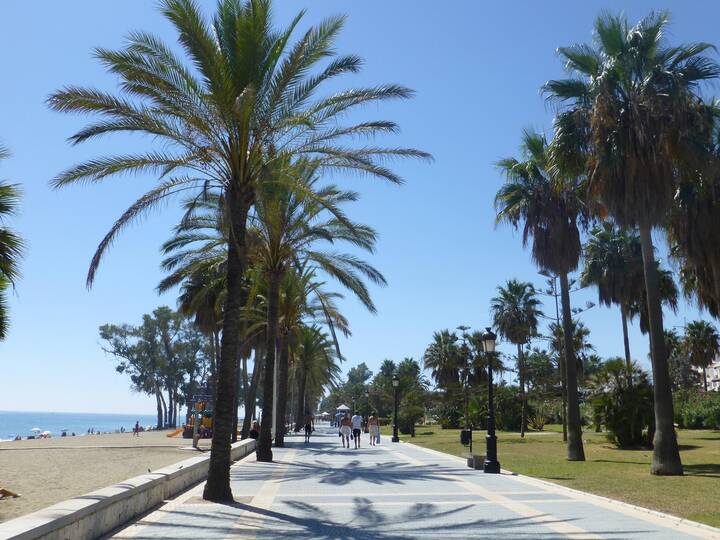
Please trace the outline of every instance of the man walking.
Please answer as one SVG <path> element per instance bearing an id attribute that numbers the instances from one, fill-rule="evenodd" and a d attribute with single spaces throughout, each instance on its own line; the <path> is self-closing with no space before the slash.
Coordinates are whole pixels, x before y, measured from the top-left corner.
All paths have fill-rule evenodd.
<path id="1" fill-rule="evenodd" d="M 362 429 L 363 417 L 356 411 L 354 415 L 351 419 L 352 424 L 353 436 L 355 444 L 356 449 L 360 448 L 360 440 Z"/>

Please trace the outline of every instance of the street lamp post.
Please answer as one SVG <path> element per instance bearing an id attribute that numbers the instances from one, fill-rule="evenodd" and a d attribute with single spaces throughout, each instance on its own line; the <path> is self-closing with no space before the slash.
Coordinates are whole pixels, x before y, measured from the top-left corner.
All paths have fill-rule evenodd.
<path id="1" fill-rule="evenodd" d="M 500 473 L 500 464 L 497 459 L 497 439 L 495 433 L 495 422 L 493 392 L 493 377 L 492 362 L 495 351 L 496 336 L 492 331 L 490 327 L 486 327 L 486 332 L 482 335 L 484 350 L 486 355 L 488 366 L 488 414 L 487 425 L 486 448 L 486 457 L 483 466 L 484 473 Z"/>
<path id="2" fill-rule="evenodd" d="M 393 375 L 392 380 L 392 385 L 394 389 L 394 416 L 393 431 L 392 442 L 399 442 L 398 427 L 398 397 L 399 385 L 400 381 L 397 375 Z"/>
<path id="3" fill-rule="evenodd" d="M 365 427 L 364 432 L 367 433 L 369 432 L 369 427 L 368 425 L 370 413 L 369 394 L 369 390 L 367 387 L 365 390 L 366 412 L 365 423 Z"/>

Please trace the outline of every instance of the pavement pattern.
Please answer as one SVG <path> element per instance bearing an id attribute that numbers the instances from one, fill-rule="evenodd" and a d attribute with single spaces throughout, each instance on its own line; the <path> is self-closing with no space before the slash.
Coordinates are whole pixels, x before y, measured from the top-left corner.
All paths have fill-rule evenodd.
<path id="1" fill-rule="evenodd" d="M 112 536 L 119 539 L 305 539 L 382 540 L 491 538 L 498 539 L 645 539 L 720 538 L 720 531 L 532 479 L 508 473 L 493 475 L 471 470 L 458 458 L 407 444 L 391 442 L 384 436 L 381 445 L 368 447 L 368 435 L 363 435 L 361 449 L 343 449 L 335 429 L 316 430 L 309 445 L 303 444 L 301 437 L 286 437 L 287 447 L 274 449 L 274 463 L 257 463 L 253 455 L 232 466 L 231 475 L 235 504 L 215 504 L 202 500 L 202 483 Z"/>

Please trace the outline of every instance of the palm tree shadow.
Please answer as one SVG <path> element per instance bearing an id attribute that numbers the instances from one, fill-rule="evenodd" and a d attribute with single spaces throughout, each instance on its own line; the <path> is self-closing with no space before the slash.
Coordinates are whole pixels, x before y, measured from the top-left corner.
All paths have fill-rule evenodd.
<path id="1" fill-rule="evenodd" d="M 252 519 L 248 532 L 253 532 L 257 538 L 282 538 L 332 540 L 408 540 L 415 537 L 414 531 L 421 530 L 427 533 L 433 531 L 455 535 L 464 533 L 469 537 L 480 530 L 510 529 L 508 538 L 529 538 L 528 533 L 522 530 L 527 527 L 533 527 L 533 538 L 559 539 L 564 537 L 549 530 L 545 533 L 537 532 L 535 518 L 517 517 L 501 519 L 477 519 L 470 517 L 464 520 L 462 515 L 474 506 L 466 505 L 440 513 L 433 504 L 417 503 L 398 515 L 389 517 L 374 509 L 367 499 L 356 498 L 351 520 L 347 523 L 332 522 L 320 506 L 294 501 L 284 501 L 286 505 L 302 515 L 292 515 L 278 510 L 259 508 L 242 503 L 230 503 L 226 506 L 241 510 Z M 235 525 L 233 532 L 242 533 L 242 523 Z M 452 522 L 441 522 L 443 517 L 455 516 Z M 256 527 L 260 519 L 265 524 L 259 531 Z M 407 523 L 413 523 L 414 529 L 407 529 Z M 574 521 L 570 519 L 557 522 Z"/>
<path id="2" fill-rule="evenodd" d="M 231 479 L 236 482 L 265 480 L 268 474 L 267 466 L 283 465 L 288 467 L 279 482 L 286 483 L 313 479 L 322 484 L 329 484 L 335 486 L 347 486 L 354 483 L 369 483 L 375 485 L 392 484 L 399 485 L 411 481 L 421 481 L 442 480 L 447 475 L 457 474 L 457 469 L 430 463 L 421 468 L 405 462 L 391 461 L 381 461 L 381 457 L 371 451 L 358 450 L 342 451 L 331 443 L 312 443 L 312 454 L 319 457 L 311 461 L 276 461 L 271 464 L 264 463 L 262 467 L 245 466 L 231 469 Z M 342 467 L 333 466 L 323 459 L 323 456 L 346 456 L 354 458 L 350 460 Z"/>

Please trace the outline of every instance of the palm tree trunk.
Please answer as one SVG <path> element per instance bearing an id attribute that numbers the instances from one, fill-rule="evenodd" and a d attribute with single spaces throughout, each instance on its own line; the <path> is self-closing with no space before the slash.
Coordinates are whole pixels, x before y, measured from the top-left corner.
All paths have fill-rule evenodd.
<path id="1" fill-rule="evenodd" d="M 240 341 L 243 279 L 246 266 L 246 224 L 250 199 L 247 193 L 239 192 L 239 188 L 233 188 L 228 191 L 228 205 L 230 212 L 230 240 L 228 244 L 228 251 L 226 285 L 227 291 L 223 311 L 223 328 L 216 377 L 216 389 L 214 403 L 213 434 L 208 476 L 203 495 L 204 499 L 219 502 L 234 501 L 230 485 L 231 443 L 231 433 L 233 422 L 233 409 L 235 402 L 235 368 Z"/>
<path id="2" fill-rule="evenodd" d="M 247 396 L 249 383 L 248 378 L 248 369 L 247 367 L 250 353 L 242 356 L 242 379 L 243 397 L 243 401 L 245 400 L 245 396 Z"/>
<path id="3" fill-rule="evenodd" d="M 567 401 L 568 405 L 567 420 L 568 427 L 567 458 L 571 461 L 585 461 L 584 449 L 583 447 L 578 393 L 577 370 L 577 365 L 573 347 L 572 317 L 570 309 L 570 303 L 569 286 L 567 273 L 559 273 L 563 322 L 564 353 L 567 387 Z"/>
<path id="4" fill-rule="evenodd" d="M 648 223 L 644 222 L 639 225 L 647 298 L 651 356 L 653 372 L 655 421 L 656 427 L 653 442 L 653 459 L 650 473 L 661 475 L 683 475 L 683 470 L 673 423 L 674 414 L 663 328 L 663 318 L 658 286 L 658 278 L 650 227 Z"/>
<path id="5" fill-rule="evenodd" d="M 257 460 L 263 462 L 271 462 L 273 457 L 272 448 L 273 407 L 274 403 L 274 375 L 277 353 L 278 319 L 278 312 L 280 277 L 277 273 L 272 272 L 268 280 L 267 315 L 267 336 L 265 365 L 263 372 L 263 404 L 261 428 L 256 450 Z"/>
<path id="6" fill-rule="evenodd" d="M 261 371 L 263 354 L 261 346 L 255 349 L 252 379 L 249 385 L 248 391 L 245 397 L 245 411 L 242 430 L 241 431 L 241 439 L 244 439 L 248 438 L 251 425 L 254 415 L 258 384 Z"/>
<path id="7" fill-rule="evenodd" d="M 221 361 L 221 352 L 220 333 L 217 329 L 213 332 L 214 350 L 213 369 L 211 381 L 210 395 L 214 398 L 217 385 L 218 375 L 218 366 Z"/>
<path id="8" fill-rule="evenodd" d="M 279 342 L 278 388 L 278 395 L 275 442 L 275 447 L 284 447 L 284 437 L 286 429 L 287 396 L 288 392 L 289 360 L 289 343 L 286 335 L 281 335 Z"/>
<path id="9" fill-rule="evenodd" d="M 231 442 L 233 443 L 237 442 L 238 420 L 238 411 L 240 403 L 240 381 L 242 372 L 241 369 L 241 360 L 243 359 L 238 359 L 238 362 L 236 363 L 235 386 L 235 400 L 233 411 L 233 425 L 231 437 Z"/>
<path id="10" fill-rule="evenodd" d="M 520 434 L 521 438 L 524 438 L 527 427 L 526 408 L 525 385 L 524 360 L 523 355 L 522 344 L 518 342 L 517 347 L 518 369 L 518 374 L 520 390 L 521 404 L 521 421 Z"/>
<path id="11" fill-rule="evenodd" d="M 559 352 L 558 362 L 560 371 L 561 383 L 561 407 L 562 405 L 561 416 L 562 428 L 563 442 L 567 442 L 567 383 L 564 359 L 562 352 Z M 556 311 L 556 322 L 557 328 L 560 328 L 560 319 L 558 302 L 557 281 L 557 275 L 554 275 L 552 281 L 552 288 Z"/>
<path id="12" fill-rule="evenodd" d="M 706 394 L 708 390 L 707 379 L 706 368 L 704 365 L 702 369 L 703 373 L 703 379 L 704 387 L 704 391 Z"/>
<path id="13" fill-rule="evenodd" d="M 298 384 L 297 409 L 296 410 L 296 429 L 298 430 L 302 429 L 304 423 L 305 409 L 305 398 L 307 374 L 303 370 L 299 377 Z"/>
<path id="14" fill-rule="evenodd" d="M 632 361 L 630 352 L 628 331 L 627 320 L 627 307 L 624 303 L 620 305 L 621 312 L 621 316 L 623 335 L 624 349 L 626 364 L 629 373 L 633 372 L 632 371 Z"/>

